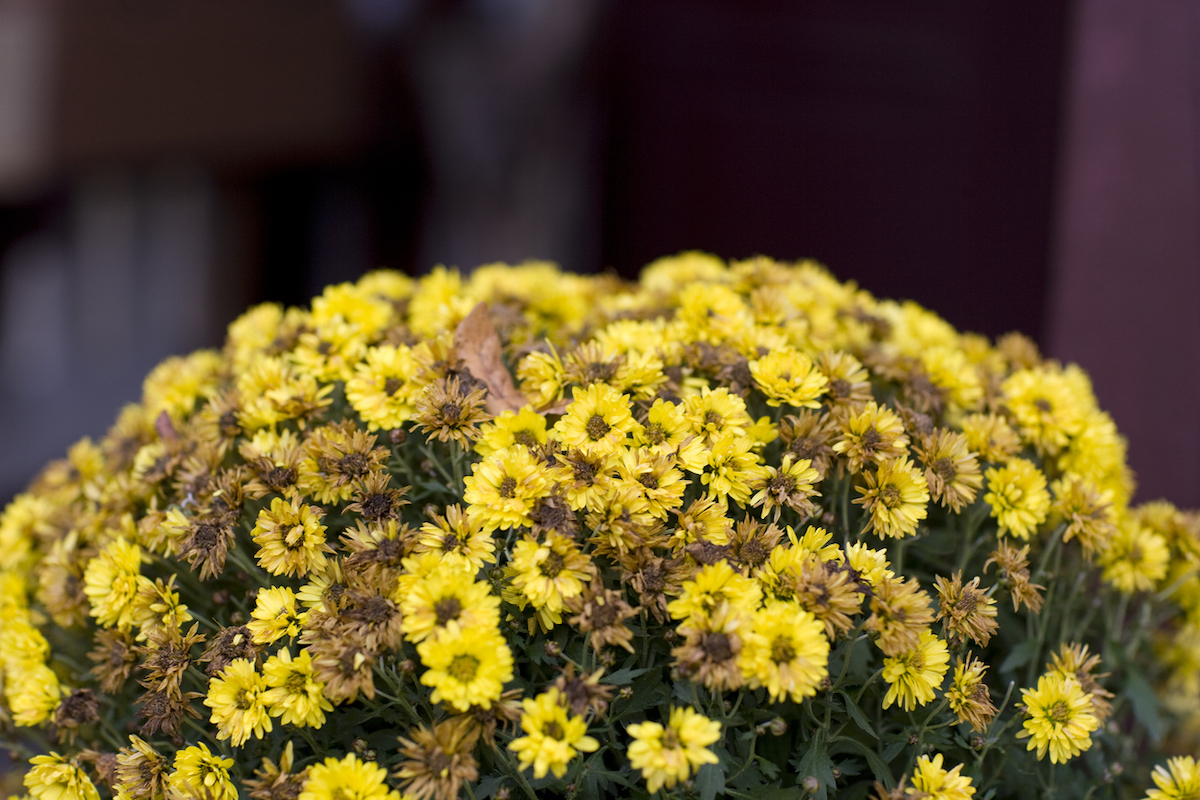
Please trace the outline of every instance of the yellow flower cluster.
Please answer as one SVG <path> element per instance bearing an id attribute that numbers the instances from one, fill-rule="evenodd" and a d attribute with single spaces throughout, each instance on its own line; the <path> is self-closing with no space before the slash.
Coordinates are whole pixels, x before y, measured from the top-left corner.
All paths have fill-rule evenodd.
<path id="1" fill-rule="evenodd" d="M 164 361 L 101 441 L 83 440 L 41 474 L 0 516 L 0 663 L 5 711 L 16 726 L 46 726 L 69 754 L 34 757 L 25 781 L 34 797 L 276 797 L 453 800 L 486 766 L 506 770 L 504 791 L 595 794 L 639 776 L 650 794 L 714 774 L 777 779 L 753 754 L 758 737 L 788 735 L 797 753 L 830 735 L 812 710 L 865 702 L 895 738 L 919 707 L 985 735 L 998 715 L 1020 715 L 1029 752 L 1065 764 L 1093 745 L 1114 705 L 1086 645 L 1063 644 L 1069 625 L 1044 623 L 1103 585 L 1123 626 L 1128 603 L 1165 602 L 1170 620 L 1145 632 L 1178 717 L 1200 719 L 1200 518 L 1161 502 L 1135 507 L 1123 440 L 1080 369 L 1044 359 L 1026 338 L 964 335 L 921 306 L 878 299 L 809 262 L 740 261 L 688 253 L 651 263 L 638 283 L 566 274 L 549 264 L 487 265 L 468 275 L 439 267 L 419 280 L 384 270 L 327 290 L 306 309 L 259 305 L 232 323 L 223 348 Z M 953 767 L 916 746 L 887 756 L 921 797 L 971 798 L 985 756 Z M 1022 689 L 1021 709 L 994 706 L 988 683 L 1010 646 L 1035 632 L 1041 638 L 1021 651 L 1052 655 L 1036 687 Z M 1196 765 L 1178 759 L 1153 774 L 1161 797 L 1183 796 Z M 740 773 L 729 755 L 749 742 Z"/>

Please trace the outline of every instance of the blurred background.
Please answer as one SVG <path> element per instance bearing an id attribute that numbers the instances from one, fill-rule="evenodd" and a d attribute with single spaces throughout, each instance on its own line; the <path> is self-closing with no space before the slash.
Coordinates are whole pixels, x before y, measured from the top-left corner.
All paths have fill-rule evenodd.
<path id="1" fill-rule="evenodd" d="M 1200 4 L 1194 0 L 1043 0 L 1036 2 L 799 3 L 781 0 L 0 0 L 0 500 L 18 492 L 40 465 L 83 435 L 101 436 L 123 403 L 139 398 L 141 379 L 162 357 L 220 343 L 225 325 L 249 304 L 266 300 L 303 304 L 324 286 L 384 266 L 419 274 L 431 267 L 546 258 L 578 272 L 610 268 L 631 277 L 650 259 L 689 248 L 727 257 L 816 258 L 879 296 L 915 299 L 963 328 L 993 335 L 1022 330 L 1052 356 L 1081 363 L 1092 374 L 1099 399 L 1127 436 L 1143 499 L 1165 496 L 1184 506 L 1200 506 L 1200 132 Z"/>

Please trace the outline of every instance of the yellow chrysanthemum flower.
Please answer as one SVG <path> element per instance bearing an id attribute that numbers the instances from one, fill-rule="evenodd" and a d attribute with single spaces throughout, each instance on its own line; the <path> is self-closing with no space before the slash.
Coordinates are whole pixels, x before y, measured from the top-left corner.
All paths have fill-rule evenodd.
<path id="1" fill-rule="evenodd" d="M 261 645 L 270 644 L 285 636 L 294 637 L 298 635 L 307 612 L 298 612 L 295 593 L 289 587 L 268 587 L 258 592 L 251 620 L 247 625 L 255 643 Z"/>
<path id="2" fill-rule="evenodd" d="M 869 514 L 864 527 L 865 531 L 873 530 L 882 537 L 902 538 L 914 534 L 919 522 L 927 517 L 927 507 L 930 499 L 927 482 L 921 471 L 911 464 L 906 455 L 894 460 L 882 462 L 875 472 L 867 471 L 863 473 L 867 486 L 856 485 L 855 489 L 863 496 L 852 501 L 862 505 Z"/>
<path id="3" fill-rule="evenodd" d="M 502 695 L 503 684 L 513 679 L 513 656 L 505 640 L 493 627 L 462 628 L 451 622 L 439 636 L 425 640 L 417 646 L 419 656 L 427 669 L 420 679 L 422 684 L 433 688 L 431 702 L 443 702 L 464 713 L 473 705 L 488 708 Z"/>
<path id="4" fill-rule="evenodd" d="M 461 570 L 453 567 L 439 570 L 411 584 L 409 589 L 400 600 L 403 617 L 403 631 L 410 642 L 421 642 L 445 629 L 452 622 L 462 627 L 496 627 L 499 623 L 499 598 L 491 594 L 490 584 L 481 581 L 473 582 L 466 580 Z"/>
<path id="5" fill-rule="evenodd" d="M 1094 713 L 1091 695 L 1085 692 L 1074 678 L 1055 671 L 1040 676 L 1036 689 L 1022 689 L 1023 701 L 1027 709 L 1022 731 L 1017 734 L 1018 738 L 1031 737 L 1026 750 L 1037 750 L 1037 756 L 1040 761 L 1049 752 L 1052 763 L 1062 763 L 1090 748 L 1092 743 L 1090 734 L 1099 728 L 1099 722 Z"/>
<path id="6" fill-rule="evenodd" d="M 475 453 L 484 458 L 514 445 L 521 445 L 531 449 L 547 441 L 547 421 L 545 416 L 528 407 L 524 407 L 517 411 L 505 411 L 480 427 L 480 437 L 474 445 Z"/>
<path id="7" fill-rule="evenodd" d="M 263 696 L 267 689 L 265 678 L 256 671 L 253 663 L 244 657 L 232 661 L 215 677 L 210 680 L 204 704 L 213 709 L 210 722 L 218 726 L 217 739 L 230 739 L 234 746 L 241 747 L 252 736 L 259 738 L 274 728 Z"/>
<path id="8" fill-rule="evenodd" d="M 434 553 L 463 572 L 475 573 L 486 564 L 494 564 L 496 560 L 496 544 L 491 535 L 476 517 L 456 504 L 445 508 L 445 515 L 433 514 L 431 521 L 421 525 L 414 550 L 415 554 Z"/>
<path id="9" fill-rule="evenodd" d="M 527 735 L 513 740 L 508 748 L 517 754 L 521 769 L 533 767 L 535 779 L 544 778 L 550 771 L 558 778 L 563 777 L 570 762 L 580 752 L 593 752 L 599 748 L 599 741 L 587 735 L 587 724 L 581 716 L 570 713 L 565 704 L 566 700 L 555 686 L 534 698 L 526 698 L 522 701 L 523 711 L 520 724 Z"/>
<path id="10" fill-rule="evenodd" d="M 472 475 L 465 478 L 463 499 L 469 505 L 468 512 L 488 531 L 526 526 L 531 524 L 530 514 L 535 500 L 548 494 L 550 487 L 545 466 L 536 459 L 525 446 L 515 445 L 496 453 L 473 466 Z"/>
<path id="11" fill-rule="evenodd" d="M 793 407 L 820 408 L 820 398 L 828 389 L 829 381 L 815 366 L 808 356 L 792 348 L 783 348 L 748 362 L 749 369 L 760 390 L 766 395 L 768 405 L 776 407 L 786 404 Z"/>
<path id="12" fill-rule="evenodd" d="M 707 454 L 704 444 L 704 437 L 694 435 L 692 426 L 682 408 L 659 397 L 648 410 L 645 424 L 636 423 L 633 432 L 634 442 L 641 447 L 675 457 L 681 467 L 690 472 L 700 474 L 707 462 Z"/>
<path id="13" fill-rule="evenodd" d="M 319 728 L 325 724 L 325 713 L 334 710 L 331 702 L 322 695 L 324 683 L 315 678 L 311 653 L 306 649 L 301 650 L 299 656 L 293 659 L 289 650 L 285 648 L 264 663 L 262 673 L 267 690 L 260 696 L 271 716 L 280 717 L 283 724 Z"/>
<path id="14" fill-rule="evenodd" d="M 1051 503 L 1045 476 L 1033 463 L 1025 459 L 1013 458 L 1002 467 L 987 470 L 985 474 L 988 491 L 983 497 L 992 509 L 992 516 L 998 520 L 1000 533 L 1009 533 L 1026 541 L 1047 517 Z"/>
<path id="15" fill-rule="evenodd" d="M 206 744 L 202 742 L 177 751 L 174 761 L 174 769 L 167 779 L 168 787 L 182 797 L 202 797 L 214 800 L 238 800 L 238 791 L 230 776 L 229 770 L 234 764 L 233 758 L 223 758 L 210 752 Z"/>
<path id="16" fill-rule="evenodd" d="M 882 676 L 889 686 L 881 706 L 886 709 L 898 701 L 905 710 L 925 705 L 934 699 L 936 691 L 940 686 L 948 669 L 949 655 L 946 643 L 928 630 L 922 630 L 917 648 L 902 652 L 893 657 L 885 658 Z"/>
<path id="17" fill-rule="evenodd" d="M 115 539 L 88 563 L 84 576 L 84 592 L 88 599 L 91 613 L 103 627 L 117 627 L 124 630 L 128 629 L 136 622 L 137 596 L 143 582 L 148 580 L 140 575 L 141 551 L 138 545 L 123 539 Z"/>
<path id="18" fill-rule="evenodd" d="M 833 451 L 847 457 L 849 472 L 858 473 L 871 464 L 878 464 L 898 458 L 907 454 L 909 439 L 905 432 L 903 422 L 897 414 L 888 407 L 879 405 L 872 399 L 857 414 L 852 411 L 843 412 L 838 418 L 841 435 L 832 447 Z"/>
<path id="19" fill-rule="evenodd" d="M 311 572 L 322 572 L 326 564 L 326 555 L 335 552 L 325 539 L 326 527 L 320 523 L 323 513 L 321 509 L 304 502 L 295 496 L 289 499 L 277 497 L 272 499 L 270 507 L 260 510 L 251 536 L 259 547 L 256 556 L 257 563 L 271 575 L 304 576 Z"/>
<path id="20" fill-rule="evenodd" d="M 701 476 L 702 483 L 707 486 L 710 494 L 716 499 L 724 503 L 729 497 L 743 507 L 749 504 L 756 487 L 768 478 L 770 474 L 765 466 L 761 464 L 758 454 L 754 451 L 755 441 L 746 435 L 723 435 L 714 441 L 708 454 L 708 468 Z"/>
<path id="21" fill-rule="evenodd" d="M 667 726 L 651 722 L 630 725 L 627 730 L 634 740 L 626 751 L 632 767 L 641 771 L 647 783 L 647 791 L 654 793 L 664 786 L 669 789 L 674 787 L 678 781 L 686 781 L 692 773 L 704 765 L 718 763 L 718 758 L 708 747 L 720 739 L 721 727 L 719 722 L 709 719 L 690 708 L 671 707 Z"/>
<path id="22" fill-rule="evenodd" d="M 28 661 L 23 663 L 9 664 L 6 679 L 5 692 L 14 723 L 21 726 L 30 727 L 41 724 L 52 716 L 61 699 L 63 692 L 56 675 L 47 665 L 39 661 Z"/>
<path id="23" fill-rule="evenodd" d="M 1100 556 L 1104 580 L 1122 592 L 1129 594 L 1138 591 L 1151 591 L 1166 574 L 1170 559 L 1170 550 L 1164 537 L 1136 520 L 1128 514 L 1116 527 L 1116 532 L 1109 541 L 1108 547 Z"/>
<path id="24" fill-rule="evenodd" d="M 297 800 L 402 800 L 399 792 L 390 788 L 386 783 L 387 769 L 373 763 L 360 761 L 354 753 L 350 753 L 340 760 L 328 756 L 324 761 L 309 768 L 307 778 Z"/>
<path id="25" fill-rule="evenodd" d="M 996 414 L 971 414 L 962 419 L 962 431 L 970 451 L 977 453 L 981 459 L 996 463 L 1004 463 L 1019 451 L 1021 446 L 1020 438 L 1004 418 Z"/>
<path id="26" fill-rule="evenodd" d="M 745 638 L 739 664 L 744 677 L 751 687 L 765 687 L 773 701 L 788 697 L 796 703 L 814 695 L 822 681 L 828 677 L 829 644 L 823 623 L 807 610 L 792 602 L 778 600 L 770 602 L 753 616 L 750 632 Z"/>
<path id="27" fill-rule="evenodd" d="M 965 353 L 957 345 L 938 345 L 923 350 L 918 358 L 930 382 L 940 390 L 951 407 L 959 409 L 973 409 L 978 405 L 983 395 L 983 390 L 977 370 L 969 362 Z"/>
<path id="28" fill-rule="evenodd" d="M 689 424 L 691 433 L 704 441 L 710 448 L 718 440 L 728 436 L 737 437 L 745 437 L 753 422 L 746 410 L 745 400 L 723 387 L 715 389 L 704 387 L 699 395 L 691 395 L 684 399 L 684 415 Z"/>
<path id="29" fill-rule="evenodd" d="M 692 579 L 684 582 L 679 597 L 668 604 L 667 611 L 673 619 L 706 619 L 723 605 L 727 604 L 746 613 L 751 613 L 757 609 L 762 597 L 762 590 L 757 581 L 739 574 L 727 561 L 723 560 L 714 564 L 701 567 Z"/>
<path id="30" fill-rule="evenodd" d="M 365 337 L 371 337 L 381 332 L 388 324 L 392 316 L 392 305 L 385 300 L 375 296 L 361 286 L 348 283 L 327 286 L 322 294 L 312 300 L 312 320 L 319 325 L 328 323 L 339 319 L 355 326 Z"/>
<path id="31" fill-rule="evenodd" d="M 594 569 L 588 556 L 580 552 L 573 541 L 550 531 L 542 544 L 528 537 L 520 539 L 514 546 L 511 561 L 507 568 L 511 589 L 540 610 L 544 610 L 555 616 L 562 610 L 564 601 L 580 595 L 585 581 L 590 579 Z"/>
<path id="32" fill-rule="evenodd" d="M 408 346 L 383 345 L 367 349 L 364 361 L 356 366 L 354 374 L 345 384 L 346 399 L 372 431 L 399 428 L 416 414 L 414 382 L 419 367 Z"/>
<path id="33" fill-rule="evenodd" d="M 1168 760 L 1166 766 L 1160 765 L 1156 766 L 1152 776 L 1157 788 L 1148 790 L 1145 800 L 1193 800 L 1200 797 L 1200 764 L 1193 756 L 1179 756 Z"/>
<path id="34" fill-rule="evenodd" d="M 33 798 L 42 798 L 46 800 L 99 800 L 99 793 L 82 768 L 72 761 L 52 751 L 49 755 L 39 755 L 30 759 L 31 768 L 24 777 L 24 784 Z"/>
<path id="35" fill-rule="evenodd" d="M 1002 387 L 1009 407 L 1023 437 L 1043 455 L 1055 455 L 1066 447 L 1070 437 L 1078 433 L 1082 427 L 1088 408 L 1069 378 L 1060 372 L 1041 368 L 1016 371 L 1004 381 Z"/>
<path id="36" fill-rule="evenodd" d="M 964 765 L 960 764 L 949 770 L 943 769 L 943 755 L 937 752 L 932 759 L 925 754 L 918 757 L 912 777 L 912 787 L 906 792 L 910 795 L 915 795 L 930 800 L 965 800 L 974 796 L 975 789 L 970 778 L 959 773 Z"/>
<path id="37" fill-rule="evenodd" d="M 575 388 L 572 402 L 554 427 L 557 437 L 566 448 L 576 448 L 589 452 L 613 453 L 624 443 L 635 424 L 629 406 L 628 398 L 612 387 L 602 383 L 595 383 L 585 388 Z"/>

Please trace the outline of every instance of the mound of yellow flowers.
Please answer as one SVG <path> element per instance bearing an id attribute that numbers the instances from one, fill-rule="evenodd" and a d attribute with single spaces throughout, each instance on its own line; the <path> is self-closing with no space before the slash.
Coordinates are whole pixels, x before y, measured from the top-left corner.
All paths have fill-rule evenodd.
<path id="1" fill-rule="evenodd" d="M 1159 501 L 1134 508 L 1124 442 L 1080 369 L 1043 359 L 1029 339 L 962 334 L 921 306 L 878 299 L 811 263 L 734 262 L 690 252 L 650 264 L 637 283 L 567 274 L 546 263 L 483 266 L 467 276 L 441 268 L 418 280 L 384 271 L 327 290 L 306 309 L 259 305 L 231 324 L 224 348 L 166 360 L 147 377 L 141 402 L 123 409 L 106 437 L 78 442 L 7 507 L 0 522 L 0 652 L 5 740 L 24 761 L 23 790 L 46 800 L 235 800 L 717 798 L 1197 797 L 1200 720 L 1200 517 Z"/>

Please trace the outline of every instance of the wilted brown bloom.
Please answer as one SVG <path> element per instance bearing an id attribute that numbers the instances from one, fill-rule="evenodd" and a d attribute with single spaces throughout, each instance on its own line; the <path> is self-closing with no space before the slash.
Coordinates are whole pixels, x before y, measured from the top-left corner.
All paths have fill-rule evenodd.
<path id="1" fill-rule="evenodd" d="M 925 468 L 925 475 L 931 497 L 955 513 L 974 502 L 977 493 L 983 485 L 977 457 L 968 450 L 966 439 L 962 434 L 946 429 L 939 429 L 935 433 L 922 437 L 915 451 Z"/>
<path id="2" fill-rule="evenodd" d="M 465 448 L 479 436 L 478 424 L 489 420 L 491 416 L 482 410 L 485 402 L 485 389 L 467 390 L 457 376 L 437 380 L 427 385 L 416 398 L 417 415 L 413 416 L 420 430 L 443 442 L 455 441 Z"/>
<path id="3" fill-rule="evenodd" d="M 677 669 L 692 680 L 712 689 L 720 691 L 734 690 L 740 687 L 743 681 L 743 675 L 738 663 L 743 644 L 742 633 L 749 627 L 746 614 L 723 602 L 713 613 L 701 619 L 691 619 L 680 625 L 678 632 L 685 637 L 684 643 L 671 649 Z"/>
<path id="4" fill-rule="evenodd" d="M 400 752 L 405 758 L 394 775 L 401 780 L 401 789 L 415 800 L 455 800 L 464 781 L 474 782 L 478 777 L 477 763 L 472 753 L 480 732 L 470 717 L 455 717 L 437 724 L 431 729 L 421 726 L 411 729 L 408 738 L 400 737 Z"/>
<path id="5" fill-rule="evenodd" d="M 796 459 L 808 459 L 812 467 L 823 477 L 827 474 L 833 457 L 832 445 L 836 430 L 834 423 L 829 415 L 806 409 L 795 415 L 785 415 L 780 422 L 779 433 L 785 452 L 790 454 Z"/>
<path id="6" fill-rule="evenodd" d="M 205 641 L 205 636 L 197 632 L 199 624 L 193 624 L 190 630 L 185 634 L 177 628 L 157 628 L 150 631 L 147 645 L 136 648 L 143 660 L 138 669 L 145 673 L 146 677 L 140 680 L 141 685 L 155 692 L 170 691 L 178 692 L 184 673 L 191 662 L 190 652 L 193 647 Z"/>
<path id="7" fill-rule="evenodd" d="M 375 435 L 359 429 L 351 419 L 316 429 L 304 445 L 307 457 L 301 465 L 300 486 L 322 502 L 331 502 L 349 497 L 353 487 L 382 469 L 383 462 L 390 456 L 387 448 L 375 446 L 377 439 Z"/>
<path id="8" fill-rule="evenodd" d="M 1000 540 L 997 550 L 992 552 L 989 558 L 984 564 L 984 571 L 995 562 L 1001 571 L 1002 585 L 1008 588 L 1015 612 L 1023 604 L 1034 613 L 1039 613 L 1043 603 L 1042 592 L 1046 587 L 1030 583 L 1029 563 L 1027 559 L 1029 545 L 1018 548 L 1005 538 Z"/>
<path id="9" fill-rule="evenodd" d="M 327 630 L 334 628 L 354 641 L 360 642 L 365 649 L 374 652 L 383 649 L 398 649 L 402 643 L 401 614 L 399 606 L 390 596 L 395 584 L 394 576 L 380 573 L 368 577 L 368 580 L 350 586 L 343 595 L 341 609 L 329 622 L 317 618 L 312 624 Z M 306 630 L 302 637 L 302 642 L 309 643 L 315 640 L 313 632 Z"/>
<path id="10" fill-rule="evenodd" d="M 376 659 L 376 654 L 351 638 L 335 634 L 318 638 L 307 647 L 312 656 L 315 678 L 325 684 L 324 695 L 334 703 L 353 702 L 360 692 L 369 699 L 374 699 L 375 693 L 373 677 L 373 669 Z"/>
<path id="11" fill-rule="evenodd" d="M 358 512 L 368 523 L 379 524 L 399 518 L 400 509 L 409 503 L 403 497 L 411 487 L 393 488 L 391 476 L 385 472 L 372 472 L 361 483 L 356 486 L 353 494 L 354 502 L 346 506 L 344 513 Z"/>
<path id="12" fill-rule="evenodd" d="M 521 700 L 523 693 L 521 689 L 511 689 L 503 692 L 498 700 L 494 700 L 488 708 L 472 704 L 468 713 L 478 728 L 481 739 L 491 747 L 495 748 L 495 732 L 498 727 L 507 730 L 515 727 L 523 712 Z"/>
<path id="13" fill-rule="evenodd" d="M 940 575 L 935 578 L 936 587 L 940 601 L 940 606 L 936 619 L 943 621 L 943 628 L 952 646 L 960 646 L 967 637 L 981 646 L 986 646 L 997 629 L 995 601 L 978 589 L 980 580 L 977 576 L 964 586 L 961 571 L 956 571 L 950 581 Z"/>
<path id="14" fill-rule="evenodd" d="M 1109 542 L 1116 533 L 1113 505 L 1089 482 L 1079 479 L 1066 479 L 1055 486 L 1056 497 L 1052 510 L 1062 516 L 1067 525 L 1063 533 L 1063 542 L 1078 538 L 1086 558 L 1090 559 L 1097 553 L 1107 549 Z"/>
<path id="15" fill-rule="evenodd" d="M 936 416 L 941 412 L 947 402 L 947 391 L 933 382 L 924 368 L 917 359 L 904 359 L 909 371 L 901 378 L 901 393 L 907 404 L 917 411 Z"/>
<path id="16" fill-rule="evenodd" d="M 784 531 L 775 524 L 766 525 L 748 516 L 735 526 L 728 543 L 730 564 L 744 574 L 749 575 L 766 563 L 772 552 L 784 536 Z"/>
<path id="17" fill-rule="evenodd" d="M 89 617 L 87 597 L 84 591 L 82 556 L 78 546 L 78 533 L 72 532 L 63 538 L 54 542 L 49 553 L 38 566 L 37 597 L 58 624 L 65 628 L 85 625 Z"/>
<path id="18" fill-rule="evenodd" d="M 202 517 L 189 520 L 189 527 L 185 536 L 177 546 L 177 556 L 186 561 L 194 571 L 198 571 L 201 581 L 220 575 L 224 568 L 228 548 L 234 541 L 235 535 L 231 524 L 223 524 L 208 517 Z"/>
<path id="19" fill-rule="evenodd" d="M 860 362 L 850 354 L 838 351 L 823 351 L 815 361 L 815 365 L 828 382 L 827 398 L 829 403 L 836 406 L 845 406 L 857 409 L 872 399 L 869 374 Z"/>
<path id="20" fill-rule="evenodd" d="M 101 782 L 111 790 L 115 784 L 117 779 L 118 759 L 116 753 L 107 753 L 89 749 L 85 749 L 79 753 L 78 759 L 82 762 L 91 764 Z"/>
<path id="21" fill-rule="evenodd" d="M 201 714 L 193 708 L 192 702 L 204 696 L 195 692 L 180 693 L 177 689 L 163 691 L 148 691 L 136 702 L 140 707 L 137 712 L 138 716 L 146 720 L 139 732 L 142 736 L 149 737 L 160 731 L 173 739 L 179 739 L 179 727 L 184 717 L 200 718 Z"/>
<path id="22" fill-rule="evenodd" d="M 549 532 L 554 532 L 562 536 L 573 539 L 579 533 L 579 523 L 576 513 L 558 492 L 535 499 L 530 515 L 532 522 L 532 533 L 536 536 L 541 536 Z"/>
<path id="23" fill-rule="evenodd" d="M 244 658 L 257 665 L 258 649 L 254 643 L 251 632 L 244 626 L 231 626 L 223 629 L 208 644 L 204 652 L 197 661 L 209 663 L 204 672 L 210 677 L 216 676 L 235 659 Z"/>
<path id="24" fill-rule="evenodd" d="M 393 520 L 369 524 L 359 521 L 353 529 L 349 528 L 342 534 L 342 542 L 351 554 L 341 562 L 348 572 L 368 572 L 376 573 L 390 571 L 394 573 L 400 569 L 402 560 L 411 553 L 418 535 L 407 525 Z"/>
<path id="25" fill-rule="evenodd" d="M 100 682 L 100 687 L 105 693 L 114 694 L 120 692 L 133 670 L 137 662 L 137 655 L 131 635 L 127 632 L 111 629 L 98 629 L 95 636 L 95 647 L 89 654 L 89 658 L 97 663 L 90 671 Z"/>
<path id="26" fill-rule="evenodd" d="M 60 741 L 73 742 L 77 731 L 80 726 L 92 723 L 99 719 L 98 710 L 98 701 L 93 691 L 89 689 L 84 688 L 74 690 L 61 700 L 54 713 L 53 720 Z"/>
<path id="27" fill-rule="evenodd" d="M 851 616 L 861 613 L 862 603 L 859 587 L 850 571 L 842 569 L 836 562 L 824 562 L 815 557 L 810 557 L 801 566 L 799 573 L 791 568 L 779 576 L 779 586 L 777 590 L 780 595 L 790 597 L 824 623 L 828 640 L 834 641 L 838 635 L 850 630 L 853 626 Z"/>
<path id="28" fill-rule="evenodd" d="M 582 594 L 565 600 L 567 606 L 575 615 L 568 621 L 584 633 L 589 633 L 592 648 L 598 652 L 606 645 L 617 645 L 632 653 L 634 649 L 631 643 L 633 634 L 623 622 L 638 612 L 624 600 L 622 592 L 605 588 L 601 580 L 594 577 Z"/>
<path id="29" fill-rule="evenodd" d="M 876 635 L 879 648 L 888 656 L 894 656 L 902 652 L 916 649 L 920 643 L 920 633 L 929 627 L 934 618 L 929 595 L 920 588 L 919 581 L 914 577 L 906 581 L 886 576 L 875 588 L 870 604 L 872 613 L 863 627 Z"/>
<path id="30" fill-rule="evenodd" d="M 597 383 L 605 383 L 620 389 L 614 382 L 626 361 L 624 356 L 606 349 L 601 343 L 593 341 L 584 343 L 565 355 L 562 360 L 563 368 L 563 385 L 568 387 L 574 384 L 584 387 Z"/>
<path id="31" fill-rule="evenodd" d="M 224 457 L 224 453 L 214 445 L 206 443 L 198 443 L 182 460 L 179 467 L 171 478 L 175 497 L 181 502 L 191 502 L 201 506 L 206 506 L 215 488 L 216 476 Z"/>
<path id="32" fill-rule="evenodd" d="M 294 493 L 299 474 L 300 465 L 305 455 L 305 451 L 299 439 L 292 435 L 285 435 L 280 437 L 271 454 L 262 453 L 249 442 L 243 442 L 240 446 L 240 452 L 253 476 L 243 485 L 246 496 L 257 499 L 273 493 L 287 496 Z"/>
<path id="33" fill-rule="evenodd" d="M 648 548 L 636 552 L 633 558 L 623 560 L 622 582 L 628 582 L 638 595 L 640 605 L 645 608 L 660 622 L 665 622 L 668 617 L 666 612 L 667 598 L 677 596 L 683 581 L 687 579 L 690 570 L 682 559 L 666 559 L 655 555 Z"/>
<path id="34" fill-rule="evenodd" d="M 586 676 L 576 676 L 574 664 L 569 663 L 556 679 L 554 685 L 573 715 L 584 717 L 589 711 L 597 718 L 602 718 L 606 713 L 615 689 L 612 685 L 599 683 L 604 671 L 598 670 Z"/>

